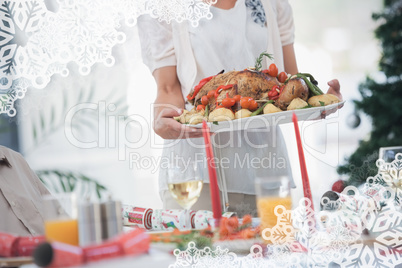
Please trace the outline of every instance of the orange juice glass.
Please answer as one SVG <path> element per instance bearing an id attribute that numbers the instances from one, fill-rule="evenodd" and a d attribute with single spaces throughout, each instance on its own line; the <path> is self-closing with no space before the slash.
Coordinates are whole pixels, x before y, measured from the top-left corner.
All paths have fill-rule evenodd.
<path id="1" fill-rule="evenodd" d="M 290 193 L 290 186 L 289 179 L 285 176 L 281 176 L 277 177 L 260 177 L 256 178 L 255 185 L 256 189 L 258 214 L 260 218 L 260 224 L 262 233 L 266 228 L 273 228 L 276 224 L 277 226 L 278 216 L 284 212 L 284 209 L 291 210 L 292 204 Z"/>
<path id="2" fill-rule="evenodd" d="M 76 198 L 75 194 L 70 193 L 66 193 L 67 194 L 48 195 L 44 197 L 44 202 L 46 210 L 45 217 L 45 222 L 44 226 L 46 239 L 50 242 L 55 241 L 77 246 L 79 245 L 78 225 L 77 214 L 77 205 Z"/>
<path id="3" fill-rule="evenodd" d="M 291 202 L 291 197 L 283 197 L 285 198 L 277 197 L 258 197 L 257 200 L 257 207 L 260 219 L 261 219 L 261 230 L 274 227 L 277 223 L 277 216 L 275 213 L 275 208 L 277 211 L 277 213 L 281 213 L 279 209 L 282 209 L 276 206 L 281 205 L 286 209 L 291 211 L 292 200 Z"/>

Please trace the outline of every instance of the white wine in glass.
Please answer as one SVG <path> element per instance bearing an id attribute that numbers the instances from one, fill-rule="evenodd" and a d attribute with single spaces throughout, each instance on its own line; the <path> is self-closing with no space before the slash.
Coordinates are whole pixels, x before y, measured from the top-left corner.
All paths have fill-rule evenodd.
<path id="1" fill-rule="evenodd" d="M 168 184 L 168 188 L 170 192 L 179 205 L 188 210 L 189 209 L 195 204 L 199 197 L 203 186 L 203 181 L 199 180 L 192 180 L 190 181 L 180 182 L 174 183 L 170 183 Z"/>
<path id="2" fill-rule="evenodd" d="M 199 197 L 201 193 L 203 185 L 203 169 L 200 164 L 190 159 L 189 158 L 186 162 L 183 158 L 183 161 L 178 161 L 175 163 L 170 165 L 168 169 L 168 176 L 167 180 L 168 188 L 172 196 L 176 201 L 185 211 L 186 222 L 185 223 L 186 229 L 191 229 L 191 225 L 189 213 L 190 208 L 195 204 Z"/>

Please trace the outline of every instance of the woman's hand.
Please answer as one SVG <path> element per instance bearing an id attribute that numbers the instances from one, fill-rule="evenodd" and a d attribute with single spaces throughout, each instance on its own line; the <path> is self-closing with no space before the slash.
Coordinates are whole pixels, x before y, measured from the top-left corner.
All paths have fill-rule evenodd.
<path id="1" fill-rule="evenodd" d="M 340 91 L 340 85 L 338 80 L 337 79 L 333 79 L 327 83 L 329 86 L 329 90 L 328 88 L 327 94 L 332 94 L 338 97 L 341 101 L 343 100 L 342 95 Z"/>
<path id="2" fill-rule="evenodd" d="M 165 139 L 174 139 L 193 138 L 197 138 L 202 137 L 202 129 L 194 128 L 180 123 L 176 121 L 173 117 L 179 116 L 184 111 L 181 109 L 177 109 L 170 107 L 166 107 L 164 108 L 160 107 L 160 111 L 158 115 L 154 118 L 154 129 L 155 133 Z"/>
<path id="3" fill-rule="evenodd" d="M 181 85 L 177 77 L 176 66 L 167 66 L 154 70 L 153 75 L 157 84 L 157 97 L 154 104 L 154 122 L 153 126 L 155 133 L 165 139 L 174 139 L 195 138 L 202 137 L 202 130 L 187 126 L 178 122 L 172 118 L 182 114 L 185 103 L 181 88 Z"/>

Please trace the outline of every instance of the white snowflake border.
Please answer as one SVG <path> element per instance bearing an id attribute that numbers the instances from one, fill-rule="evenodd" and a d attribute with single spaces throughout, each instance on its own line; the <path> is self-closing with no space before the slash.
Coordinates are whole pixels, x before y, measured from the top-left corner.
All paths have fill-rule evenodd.
<path id="1" fill-rule="evenodd" d="M 134 26 L 139 15 L 148 14 L 162 21 L 170 22 L 174 21 L 181 22 L 187 20 L 195 27 L 203 17 L 209 20 L 212 16 L 209 6 L 217 1 L 215 0 L 101 0 L 59 0 L 51 1 L 37 0 L 11 0 L 2 2 L 0 6 L 0 114 L 6 113 L 9 117 L 16 116 L 15 101 L 24 97 L 28 88 L 42 89 L 47 85 L 54 74 L 66 76 L 70 73 L 66 65 L 72 62 L 78 65 L 79 72 L 83 75 L 88 74 L 95 63 L 102 63 L 107 66 L 114 65 L 115 60 L 112 54 L 113 47 L 124 42 L 126 38 L 125 34 L 119 30 L 121 20 L 128 26 Z"/>
<path id="2" fill-rule="evenodd" d="M 269 242 L 266 250 L 260 245 L 255 245 L 250 248 L 250 253 L 246 256 L 238 256 L 227 249 L 217 248 L 213 250 L 207 247 L 201 250 L 196 248 L 194 242 L 190 243 L 185 251 L 175 250 L 176 262 L 168 267 L 172 268 L 181 267 L 330 267 L 333 263 L 343 267 L 395 267 L 402 264 L 402 213 L 401 208 L 402 154 L 397 154 L 393 162 L 389 163 L 379 160 L 377 164 L 379 171 L 375 177 L 369 177 L 365 185 L 359 189 L 355 187 L 346 187 L 337 200 L 324 200 L 326 206 L 333 209 L 329 211 L 322 211 L 315 215 L 309 200 L 305 199 L 300 200 L 297 208 L 288 211 L 282 206 L 276 207 L 277 223 L 273 228 L 266 228 L 262 233 L 263 238 Z"/>

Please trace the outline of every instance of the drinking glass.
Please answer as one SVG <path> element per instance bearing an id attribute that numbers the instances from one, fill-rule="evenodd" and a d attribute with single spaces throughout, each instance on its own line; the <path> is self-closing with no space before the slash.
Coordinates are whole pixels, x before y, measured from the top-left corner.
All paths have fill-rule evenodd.
<path id="1" fill-rule="evenodd" d="M 286 210 L 291 210 L 292 203 L 290 193 L 290 184 L 289 180 L 287 176 L 280 176 L 276 177 L 257 177 L 255 181 L 255 185 L 257 198 L 257 204 L 258 214 L 260 218 L 261 222 L 261 230 L 274 227 L 277 223 L 277 215 L 275 214 L 275 210 L 278 205 L 282 205 Z"/>
<path id="2" fill-rule="evenodd" d="M 44 206 L 45 210 L 45 233 L 46 239 L 50 242 L 56 241 L 77 246 L 79 245 L 78 227 L 77 214 L 77 196 L 73 193 L 62 193 L 64 194 L 47 195 L 43 197 Z"/>
<path id="3" fill-rule="evenodd" d="M 191 207 L 195 204 L 199 197 L 203 186 L 203 170 L 201 166 L 198 162 L 190 160 L 186 161 L 183 158 L 183 161 L 178 161 L 171 163 L 168 169 L 168 175 L 167 180 L 168 184 L 168 188 L 171 194 L 176 201 L 185 211 L 185 215 L 186 219 L 185 224 L 185 229 L 191 229 L 191 225 L 189 211 Z"/>
<path id="4" fill-rule="evenodd" d="M 391 172 L 390 170 L 394 169 L 391 163 L 396 159 L 396 155 L 400 153 L 402 153 L 402 146 L 396 146 L 392 147 L 381 147 L 379 150 L 379 159 L 382 159 L 384 162 L 384 164 L 378 168 L 378 174 L 382 174 L 386 176 L 392 176 L 392 180 L 388 183 L 393 183 L 390 186 L 395 189 L 398 189 L 402 187 L 402 172 Z M 396 210 L 402 211 L 402 202 L 400 201 L 395 203 L 396 204 L 400 204 L 396 206 Z"/>
<path id="5" fill-rule="evenodd" d="M 386 163 L 390 163 L 395 160 L 396 154 L 398 153 L 402 153 L 402 146 L 395 146 L 393 147 L 381 147 L 379 150 L 379 159 L 385 160 L 383 161 Z"/>
<path id="6" fill-rule="evenodd" d="M 378 174 L 385 174 L 385 175 L 389 173 L 389 169 L 391 168 L 390 164 L 395 160 L 396 156 L 398 153 L 402 153 L 402 146 L 396 146 L 392 147 L 381 147 L 379 150 L 379 159 L 381 159 L 384 161 L 384 165 L 378 169 Z M 396 173 L 393 179 L 393 183 L 396 187 L 400 187 L 402 179 L 402 173 Z"/>

